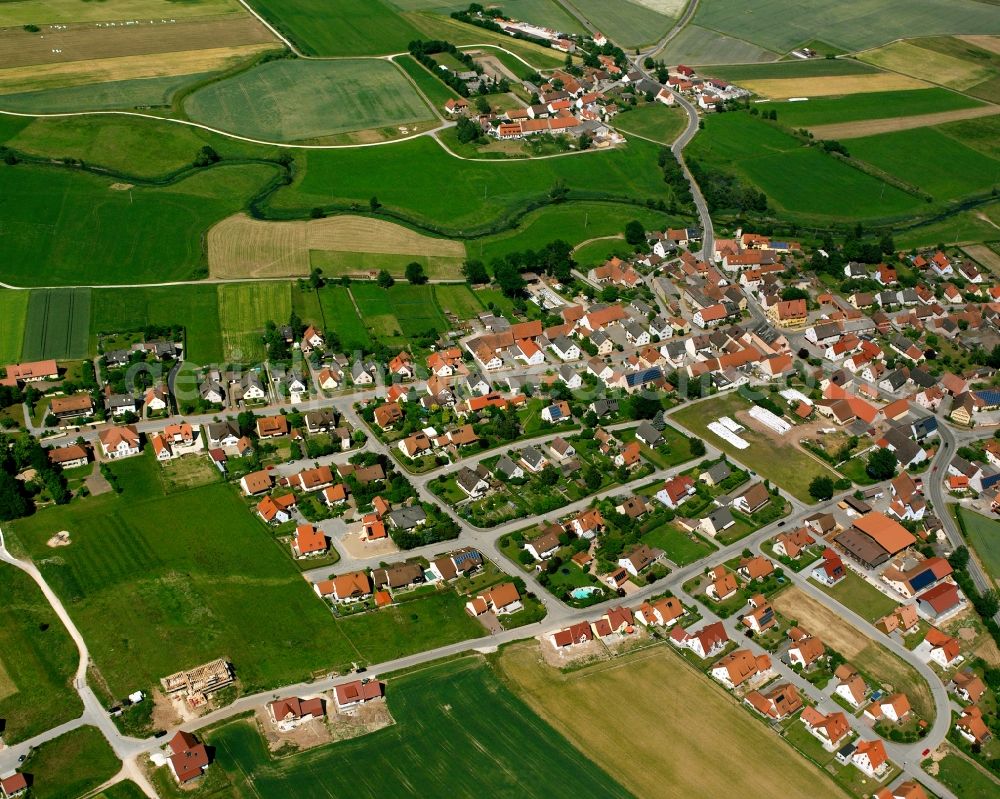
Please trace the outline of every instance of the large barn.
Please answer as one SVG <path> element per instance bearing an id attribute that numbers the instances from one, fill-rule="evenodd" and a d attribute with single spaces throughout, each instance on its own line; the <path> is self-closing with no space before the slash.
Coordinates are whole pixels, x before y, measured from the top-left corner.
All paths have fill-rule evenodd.
<path id="1" fill-rule="evenodd" d="M 857 519 L 851 527 L 836 536 L 835 541 L 847 555 L 860 563 L 867 568 L 874 568 L 884 563 L 892 556 L 915 543 L 915 537 L 897 522 L 878 512 L 871 512 Z"/>

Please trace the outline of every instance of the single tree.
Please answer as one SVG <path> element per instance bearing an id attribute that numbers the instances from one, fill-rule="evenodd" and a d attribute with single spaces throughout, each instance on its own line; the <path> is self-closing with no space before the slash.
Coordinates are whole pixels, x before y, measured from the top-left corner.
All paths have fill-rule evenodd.
<path id="1" fill-rule="evenodd" d="M 892 451 L 885 448 L 878 448 L 869 457 L 866 470 L 868 475 L 876 480 L 885 480 L 893 477 L 895 472 L 898 461 L 896 456 Z"/>
<path id="2" fill-rule="evenodd" d="M 428 278 L 425 273 L 423 266 L 417 262 L 410 262 L 405 269 L 405 275 L 406 279 L 410 284 L 419 285 L 426 283 Z"/>
<path id="3" fill-rule="evenodd" d="M 382 288 L 387 289 L 393 286 L 395 281 L 391 274 L 387 270 L 383 269 L 378 272 L 376 283 Z"/>
<path id="4" fill-rule="evenodd" d="M 637 220 L 630 220 L 625 227 L 625 238 L 628 244 L 633 245 L 639 245 L 645 241 L 645 231 L 642 223 Z"/>
<path id="5" fill-rule="evenodd" d="M 834 491 L 834 486 L 833 481 L 830 477 L 824 476 L 817 476 L 810 483 L 808 489 L 810 496 L 819 501 L 824 501 L 832 498 Z"/>

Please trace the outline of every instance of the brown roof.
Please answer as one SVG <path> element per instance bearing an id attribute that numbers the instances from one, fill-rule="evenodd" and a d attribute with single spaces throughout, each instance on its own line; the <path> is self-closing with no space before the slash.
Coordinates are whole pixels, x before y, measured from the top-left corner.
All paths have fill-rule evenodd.
<path id="1" fill-rule="evenodd" d="M 285 435 L 288 433 L 288 424 L 285 416 L 279 414 L 274 416 L 259 418 L 257 421 L 257 430 L 259 435 L 267 437 Z"/>
<path id="2" fill-rule="evenodd" d="M 53 397 L 50 403 L 50 410 L 52 414 L 73 413 L 79 413 L 92 410 L 93 406 L 90 394 L 82 393 L 65 397 Z"/>
<path id="3" fill-rule="evenodd" d="M 501 609 L 521 600 L 519 593 L 512 582 L 506 582 L 493 587 L 490 591 L 483 595 L 495 608 Z"/>
<path id="4" fill-rule="evenodd" d="M 363 571 L 355 571 L 336 576 L 331 582 L 332 592 L 340 599 L 355 596 L 364 596 L 371 593 L 371 584 L 367 574 Z"/>
<path id="5" fill-rule="evenodd" d="M 72 444 L 65 447 L 55 448 L 48 451 L 49 463 L 60 464 L 83 458 L 88 458 L 89 454 L 87 449 L 77 444 Z"/>
<path id="6" fill-rule="evenodd" d="M 339 685 L 334 688 L 339 705 L 343 705 L 380 698 L 383 694 L 384 684 L 376 679 L 364 683 L 361 679 L 352 682 Z"/>
<path id="7" fill-rule="evenodd" d="M 897 522 L 878 512 L 872 512 L 855 520 L 853 526 L 874 540 L 886 551 L 893 554 L 914 544 L 917 539 Z"/>
<path id="8" fill-rule="evenodd" d="M 272 476 L 270 472 L 266 470 L 253 472 L 244 476 L 243 480 L 249 493 L 254 494 L 269 490 L 272 484 Z"/>
<path id="9" fill-rule="evenodd" d="M 751 512 L 757 509 L 767 502 L 771 497 L 762 482 L 758 482 L 745 491 L 741 496 L 745 501 Z"/>

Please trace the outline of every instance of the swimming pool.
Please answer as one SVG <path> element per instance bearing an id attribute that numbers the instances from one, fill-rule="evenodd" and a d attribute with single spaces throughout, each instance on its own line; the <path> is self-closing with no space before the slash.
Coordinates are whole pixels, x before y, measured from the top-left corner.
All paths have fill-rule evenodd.
<path id="1" fill-rule="evenodd" d="M 595 594 L 600 594 L 604 592 L 600 587 L 592 586 L 585 586 L 573 589 L 570 593 L 570 596 L 575 599 L 580 600 L 586 599 Z"/>

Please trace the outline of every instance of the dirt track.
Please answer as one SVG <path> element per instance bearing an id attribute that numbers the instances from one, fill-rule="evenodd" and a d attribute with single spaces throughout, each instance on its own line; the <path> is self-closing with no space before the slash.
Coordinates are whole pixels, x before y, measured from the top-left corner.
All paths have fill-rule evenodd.
<path id="1" fill-rule="evenodd" d="M 1000 113 L 1000 106 L 994 105 L 929 114 L 858 121 L 818 126 L 809 129 L 817 139 L 848 139 L 928 126 L 943 124 L 949 122 L 995 115 Z"/>

